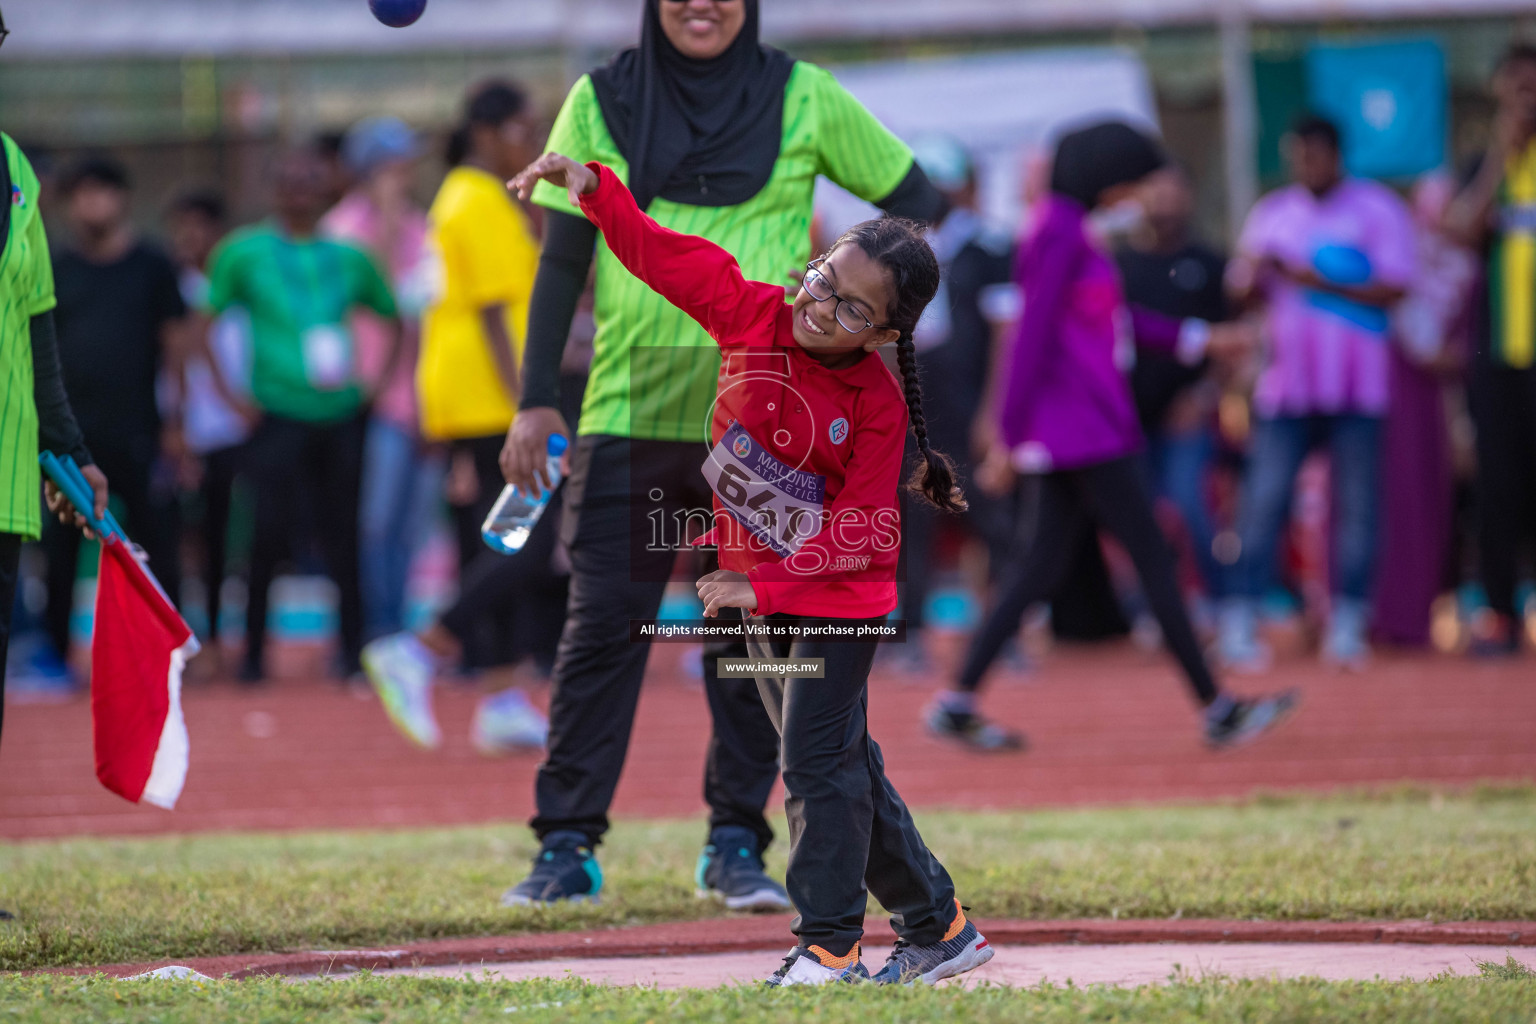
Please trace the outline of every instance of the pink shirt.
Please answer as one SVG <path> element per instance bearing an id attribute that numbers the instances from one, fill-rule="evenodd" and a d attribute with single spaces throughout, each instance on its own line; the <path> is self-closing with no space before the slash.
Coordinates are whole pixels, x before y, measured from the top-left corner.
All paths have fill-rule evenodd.
<path id="1" fill-rule="evenodd" d="M 383 263 L 400 309 L 403 326 L 402 350 L 393 375 L 375 400 L 374 414 L 413 432 L 417 427 L 414 379 L 426 265 L 427 221 L 425 213 L 412 207 L 403 214 L 393 253 L 380 253 L 382 218 L 368 198 L 355 192 L 347 195 L 322 219 L 322 229 L 331 236 L 356 243 Z M 353 328 L 359 368 L 365 380 L 376 380 L 388 355 L 388 330 L 378 317 L 367 311 L 354 313 Z"/>
<path id="2" fill-rule="evenodd" d="M 1389 360 L 1389 310 L 1359 304 L 1334 294 L 1308 289 L 1277 276 L 1265 283 L 1268 299 L 1266 323 L 1270 359 L 1258 382 L 1253 402 L 1259 416 L 1349 413 L 1384 416 L 1388 402 Z M 1417 243 L 1409 207 L 1390 189 L 1373 181 L 1346 178 L 1320 199 L 1298 183 L 1268 193 L 1249 213 L 1238 246 L 1240 256 L 1254 262 L 1269 255 L 1292 267 L 1312 267 L 1319 275 L 1342 284 L 1382 283 L 1407 288 L 1414 282 Z"/>

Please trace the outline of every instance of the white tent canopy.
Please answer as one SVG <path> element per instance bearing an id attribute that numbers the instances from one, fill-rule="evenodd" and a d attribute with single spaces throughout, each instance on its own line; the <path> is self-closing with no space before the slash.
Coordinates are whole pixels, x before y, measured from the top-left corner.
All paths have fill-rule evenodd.
<path id="1" fill-rule="evenodd" d="M 933 133 L 955 138 L 973 156 L 985 215 L 1001 224 L 1014 224 L 1020 219 L 1024 165 L 1030 154 L 1044 151 L 1064 127 L 1096 118 L 1116 117 L 1157 130 L 1156 110 L 1147 71 L 1133 53 L 1113 48 L 1073 48 L 993 54 L 962 58 L 883 62 L 829 70 L 883 123 L 908 142 Z M 826 230 L 835 233 L 879 212 L 824 180 L 818 182 L 817 203 Z"/>

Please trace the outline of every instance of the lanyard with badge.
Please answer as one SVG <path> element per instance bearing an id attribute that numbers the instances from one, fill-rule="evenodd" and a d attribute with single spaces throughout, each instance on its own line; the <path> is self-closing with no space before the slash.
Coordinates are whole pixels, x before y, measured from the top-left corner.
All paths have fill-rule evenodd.
<path id="1" fill-rule="evenodd" d="M 710 486 L 727 510 L 755 537 L 782 557 L 788 557 L 822 529 L 826 476 L 787 466 L 755 440 L 739 422 L 733 422 L 713 449 L 702 470 Z"/>
<path id="2" fill-rule="evenodd" d="M 343 275 L 340 261 L 329 246 L 318 242 L 310 243 L 316 261 L 331 265 L 320 268 L 319 274 L 306 274 L 298 264 L 298 245 L 287 239 L 274 235 L 274 261 L 291 298 L 299 327 L 302 359 L 306 382 L 317 391 L 337 391 L 355 382 L 354 355 L 350 332 L 344 323 L 326 322 L 316 294 L 319 277 L 332 272 L 339 281 Z"/>

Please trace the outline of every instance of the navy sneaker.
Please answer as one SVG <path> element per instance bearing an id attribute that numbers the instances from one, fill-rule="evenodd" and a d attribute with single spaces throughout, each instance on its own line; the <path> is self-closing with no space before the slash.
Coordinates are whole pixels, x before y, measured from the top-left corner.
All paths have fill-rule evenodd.
<path id="1" fill-rule="evenodd" d="M 603 882 L 602 873 L 587 836 L 577 831 L 557 831 L 547 834 L 527 878 L 503 894 L 500 905 L 507 907 L 547 905 L 559 902 L 582 903 L 597 903 Z"/>
<path id="2" fill-rule="evenodd" d="M 936 944 L 917 946 L 898 939 L 884 966 L 872 979 L 876 984 L 931 984 L 973 970 L 993 959 L 994 951 L 969 920 L 956 901 L 957 915 L 943 939 Z"/>
<path id="3" fill-rule="evenodd" d="M 973 750 L 985 752 L 1014 752 L 1026 750 L 1028 746 L 1027 739 L 1023 734 L 995 723 L 974 712 L 955 711 L 945 707 L 941 700 L 934 700 L 925 711 L 925 723 L 930 733 L 939 738 L 953 740 Z"/>
<path id="4" fill-rule="evenodd" d="M 790 903 L 785 888 L 766 874 L 756 835 L 752 830 L 737 826 L 724 826 L 712 830 L 709 840 L 699 859 L 695 877 L 698 898 L 720 898 L 728 909 L 769 912 L 790 909 Z"/>
<path id="5" fill-rule="evenodd" d="M 1290 690 L 1273 696 L 1252 700 L 1235 700 L 1227 716 L 1218 720 L 1206 720 L 1205 736 L 1208 746 L 1217 749 L 1229 749 L 1246 744 L 1278 725 L 1293 712 L 1299 699 L 1298 691 Z"/>

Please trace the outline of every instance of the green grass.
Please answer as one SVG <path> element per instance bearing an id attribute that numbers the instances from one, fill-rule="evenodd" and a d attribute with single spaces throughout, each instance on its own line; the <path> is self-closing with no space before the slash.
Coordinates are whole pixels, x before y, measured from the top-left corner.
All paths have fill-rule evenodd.
<path id="1" fill-rule="evenodd" d="M 1521 962 L 1517 960 L 1511 954 L 1502 964 L 1495 961 L 1477 961 L 1481 977 L 1507 980 L 1536 980 L 1536 972 Z"/>
<path id="2" fill-rule="evenodd" d="M 289 984 L 278 980 L 209 983 L 116 981 L 104 978 L 0 978 L 0 1020 L 25 1024 L 85 1021 L 166 1023 L 328 1021 L 379 1024 L 558 1020 L 685 1024 L 756 1021 L 816 1024 L 945 1024 L 952 1021 L 1006 1024 L 1080 1024 L 1084 1022 L 1243 1024 L 1346 1021 L 1361 1024 L 1528 1024 L 1536 1010 L 1536 979 L 1442 978 L 1425 983 L 1335 983 L 1307 980 L 1283 982 L 1199 980 L 1133 989 L 1054 987 L 1015 989 L 987 986 L 904 989 L 846 986 L 766 992 L 753 986 L 688 991 L 603 987 L 576 980 L 484 983 L 445 979 L 385 978 L 366 975 L 342 981 Z"/>
<path id="3" fill-rule="evenodd" d="M 498 908 L 499 892 L 520 878 L 534 849 L 526 830 L 512 826 L 400 832 L 206 836 L 136 840 L 88 840 L 0 845 L 0 904 L 20 919 L 0 926 L 0 970 L 304 948 L 354 948 L 426 938 L 542 931 L 696 918 L 720 913 L 715 905 L 693 898 L 692 873 L 704 827 L 698 822 L 621 824 L 600 852 L 608 881 L 602 906 L 513 911 Z M 1050 918 L 1072 917 L 1330 919 L 1536 920 L 1536 787 L 1447 793 L 1409 791 L 1321 798 L 1279 797 L 1226 805 L 1009 813 L 919 814 L 924 835 L 954 875 L 960 895 L 979 917 Z M 770 851 L 770 870 L 782 870 L 783 850 Z"/>

